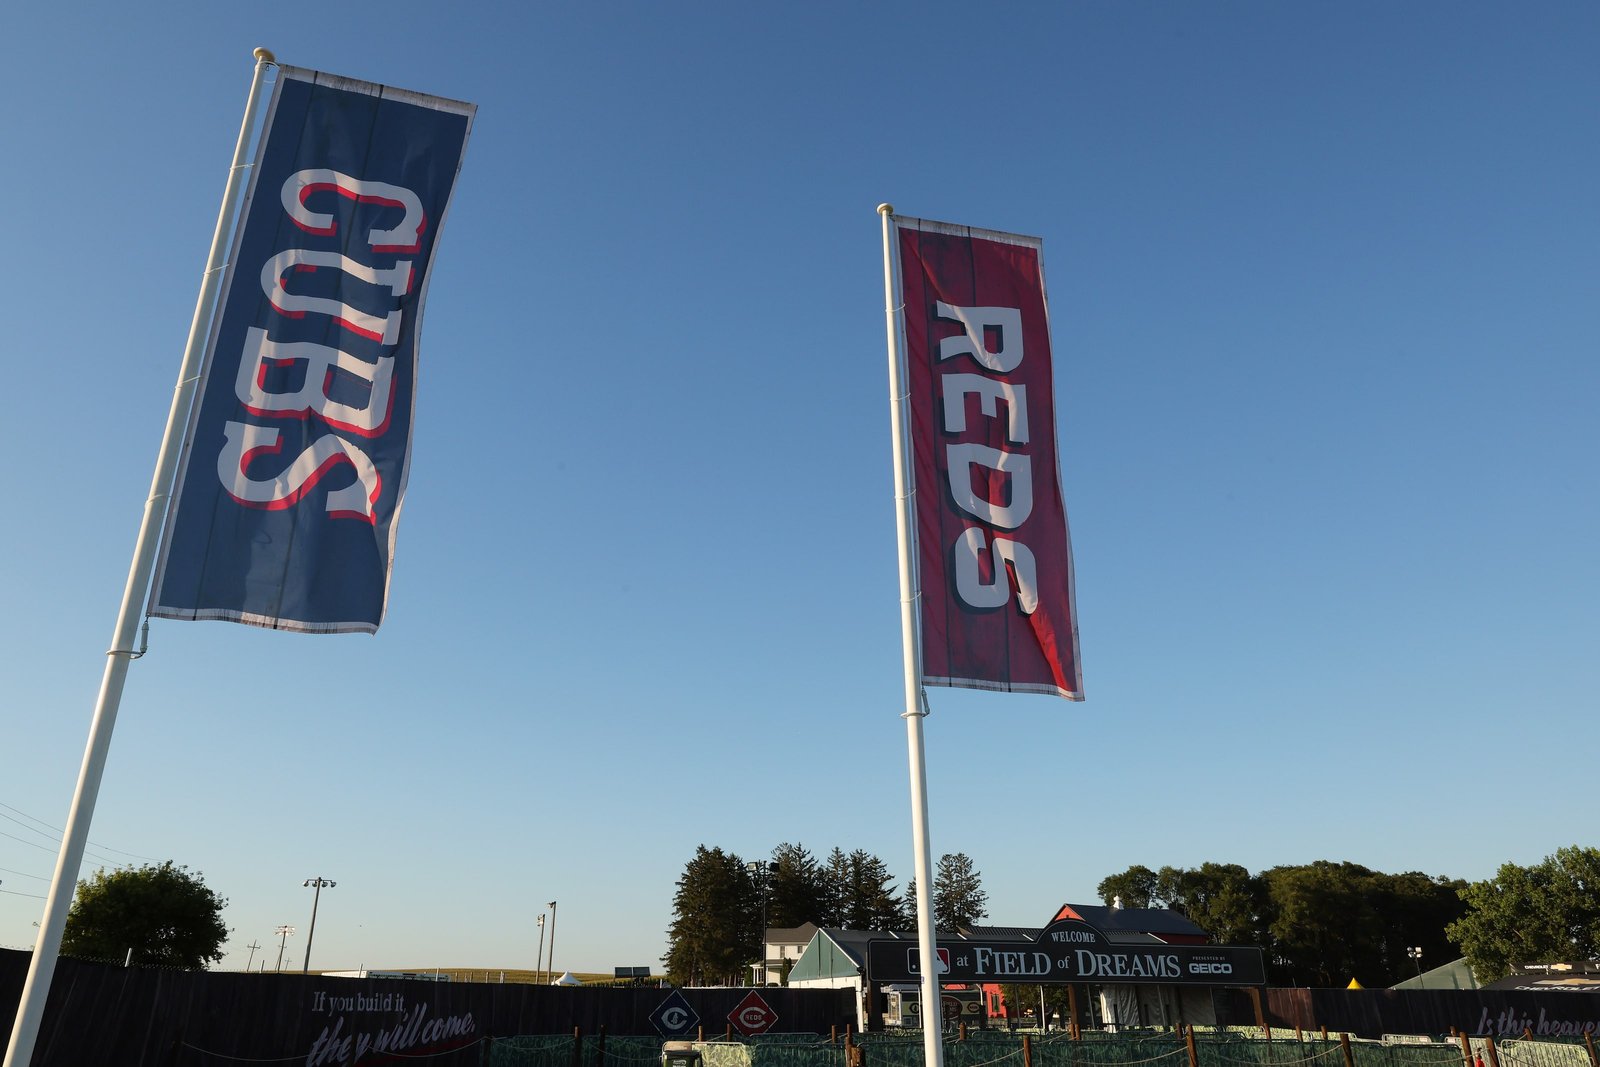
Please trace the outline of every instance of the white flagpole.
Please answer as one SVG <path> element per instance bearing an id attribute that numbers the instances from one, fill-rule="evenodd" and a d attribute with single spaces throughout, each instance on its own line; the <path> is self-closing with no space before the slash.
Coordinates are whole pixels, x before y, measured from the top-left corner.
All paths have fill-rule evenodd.
<path id="1" fill-rule="evenodd" d="M 3 1067 L 28 1067 L 31 1061 L 59 953 L 64 927 L 74 893 L 129 663 L 143 653 L 133 649 L 158 547 L 160 529 L 182 449 L 182 440 L 221 279 L 226 244 L 243 179 L 245 161 L 266 69 L 277 62 L 270 51 L 258 47 L 254 52 L 256 63 L 246 108 L 153 477 L 137 538 L 84 756 L 54 875 Z"/>
<path id="2" fill-rule="evenodd" d="M 934 882 L 931 860 L 922 719 L 928 714 L 921 698 L 921 657 L 917 626 L 917 602 L 920 596 L 914 565 L 914 522 L 911 459 L 908 449 L 906 376 L 899 261 L 892 204 L 878 206 L 883 228 L 890 397 L 896 497 L 904 679 L 907 730 L 914 845 L 914 875 L 917 885 L 917 919 L 920 966 L 920 1010 L 926 1067 L 942 1067 L 942 1033 L 936 943 L 932 903 Z"/>

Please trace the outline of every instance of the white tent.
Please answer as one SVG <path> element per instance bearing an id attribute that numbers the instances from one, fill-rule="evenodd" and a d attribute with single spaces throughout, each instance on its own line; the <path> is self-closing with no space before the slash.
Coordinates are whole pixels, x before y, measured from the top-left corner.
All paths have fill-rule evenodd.
<path id="1" fill-rule="evenodd" d="M 564 972 L 560 977 L 554 980 L 551 984 L 555 986 L 581 986 L 583 983 L 569 972 Z"/>

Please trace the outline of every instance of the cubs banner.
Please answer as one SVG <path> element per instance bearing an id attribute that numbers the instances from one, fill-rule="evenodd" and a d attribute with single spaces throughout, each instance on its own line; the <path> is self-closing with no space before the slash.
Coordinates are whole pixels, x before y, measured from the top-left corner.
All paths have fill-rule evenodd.
<path id="1" fill-rule="evenodd" d="M 375 632 L 384 615 L 397 526 L 408 472 L 421 316 L 434 256 L 475 111 L 475 106 L 282 65 L 273 89 L 211 329 L 154 581 L 150 614 L 171 619 L 217 619 L 305 632 Z"/>
<path id="2" fill-rule="evenodd" d="M 924 684 L 1050 694 L 1082 700 L 1072 562 L 1057 456 L 1050 336 L 1039 239 L 903 217 L 893 217 L 900 295 L 915 497 L 916 562 L 921 590 L 920 629 Z"/>

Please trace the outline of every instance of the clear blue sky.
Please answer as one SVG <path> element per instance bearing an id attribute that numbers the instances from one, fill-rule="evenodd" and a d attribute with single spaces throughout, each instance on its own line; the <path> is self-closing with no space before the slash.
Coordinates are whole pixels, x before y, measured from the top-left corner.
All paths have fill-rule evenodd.
<path id="1" fill-rule="evenodd" d="M 701 842 L 755 858 L 782 841 L 876 852 L 903 882 L 912 873 L 877 206 L 1042 237 L 1053 319 L 1063 481 L 1074 542 L 1087 702 L 935 690 L 927 730 L 933 849 L 972 856 L 999 924 L 1036 924 L 1130 864 L 1240 863 L 1254 870 L 1324 858 L 1473 879 L 1595 839 L 1600 649 L 1600 197 L 1600 6 L 1584 2 L 836 4 L 284 4 L 17 8 L 0 47 L 6 382 L 0 474 L 0 945 L 31 945 L 55 849 L 25 817 L 63 824 L 257 45 L 290 63 L 476 102 L 480 110 L 428 297 L 415 451 L 386 626 L 377 637 L 305 637 L 224 624 L 159 622 L 130 676 L 92 835 L 98 861 L 175 859 L 229 898 L 228 968 L 292 923 L 288 957 L 301 960 L 315 875 L 339 882 L 321 896 L 313 966 L 534 966 L 542 902 L 559 899 L 556 965 L 577 970 L 660 963 L 676 877 Z"/>

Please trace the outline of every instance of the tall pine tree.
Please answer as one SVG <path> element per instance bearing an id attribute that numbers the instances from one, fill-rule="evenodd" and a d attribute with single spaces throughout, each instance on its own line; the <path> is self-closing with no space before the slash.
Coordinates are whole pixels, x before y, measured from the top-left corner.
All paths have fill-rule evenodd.
<path id="1" fill-rule="evenodd" d="M 968 929 L 987 917 L 987 895 L 981 886 L 981 876 L 974 867 L 971 859 L 963 853 L 942 855 L 935 872 L 934 915 L 936 928 L 949 930 Z"/>
<path id="2" fill-rule="evenodd" d="M 942 855 L 935 870 L 933 913 L 935 929 L 952 931 L 969 928 L 987 916 L 987 894 L 981 887 L 981 876 L 973 867 L 971 859 L 963 853 Z M 917 901 L 918 887 L 915 879 L 910 879 L 902 903 L 906 928 L 915 928 L 917 921 Z"/>
<path id="3" fill-rule="evenodd" d="M 756 884 L 744 862 L 737 855 L 699 845 L 678 881 L 674 902 L 674 917 L 668 932 L 669 948 L 663 959 L 669 981 L 679 985 L 737 984 L 743 982 L 745 966 L 759 957 L 759 899 Z"/>
<path id="4" fill-rule="evenodd" d="M 771 854 L 770 878 L 766 902 L 767 926 L 792 929 L 810 921 L 820 923 L 828 909 L 827 893 L 822 867 L 809 850 L 800 844 L 782 843 Z"/>
<path id="5" fill-rule="evenodd" d="M 881 931 L 905 929 L 901 907 L 893 892 L 893 879 L 885 863 L 873 854 L 858 849 L 847 854 L 835 846 L 823 867 L 825 913 L 818 925 L 858 930 Z"/>

